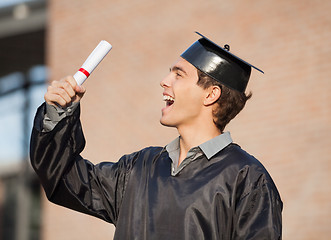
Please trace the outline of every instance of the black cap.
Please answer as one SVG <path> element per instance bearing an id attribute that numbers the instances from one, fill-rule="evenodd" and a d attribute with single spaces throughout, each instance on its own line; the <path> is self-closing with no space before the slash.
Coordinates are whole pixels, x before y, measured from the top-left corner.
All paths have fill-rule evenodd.
<path id="1" fill-rule="evenodd" d="M 218 81 L 228 87 L 240 92 L 244 92 L 247 86 L 251 71 L 252 67 L 257 70 L 263 73 L 263 71 L 248 63 L 230 52 L 230 47 L 226 45 L 222 48 L 201 34 L 197 32 L 195 32 L 203 38 L 201 38 L 190 46 L 181 56 L 183 58 L 189 62 L 198 69 L 214 79 Z"/>

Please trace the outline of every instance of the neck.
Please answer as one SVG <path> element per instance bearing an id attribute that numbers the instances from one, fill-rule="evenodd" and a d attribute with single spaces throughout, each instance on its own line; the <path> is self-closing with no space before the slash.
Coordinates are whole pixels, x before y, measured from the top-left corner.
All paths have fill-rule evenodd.
<path id="1" fill-rule="evenodd" d="M 178 132 L 180 136 L 180 149 L 179 164 L 186 158 L 187 154 L 190 149 L 199 145 L 217 136 L 221 133 L 217 127 L 216 127 L 213 122 L 212 124 L 201 124 L 200 126 L 190 127 L 185 127 L 177 128 Z"/>

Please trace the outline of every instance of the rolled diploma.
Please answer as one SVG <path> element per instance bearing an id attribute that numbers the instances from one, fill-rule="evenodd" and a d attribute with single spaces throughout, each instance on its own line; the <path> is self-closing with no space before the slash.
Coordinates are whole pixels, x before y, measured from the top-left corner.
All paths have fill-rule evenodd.
<path id="1" fill-rule="evenodd" d="M 102 40 L 92 52 L 88 57 L 81 67 L 75 74 L 74 76 L 73 76 L 76 81 L 78 85 L 82 85 L 84 82 L 98 65 L 108 53 L 111 50 L 112 46 L 111 44 L 104 40 Z"/>

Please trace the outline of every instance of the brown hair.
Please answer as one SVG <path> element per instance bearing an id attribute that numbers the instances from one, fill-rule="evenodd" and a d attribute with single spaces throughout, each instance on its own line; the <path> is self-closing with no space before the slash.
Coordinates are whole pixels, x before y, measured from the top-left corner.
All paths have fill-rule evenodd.
<path id="1" fill-rule="evenodd" d="M 251 98 L 252 94 L 251 92 L 247 95 L 238 91 L 229 88 L 212 78 L 207 75 L 199 70 L 197 70 L 199 79 L 197 84 L 205 90 L 211 86 L 219 86 L 221 89 L 221 95 L 219 99 L 215 103 L 216 105 L 213 110 L 213 120 L 218 129 L 222 132 L 227 124 L 243 109 L 245 105 L 247 100 Z"/>

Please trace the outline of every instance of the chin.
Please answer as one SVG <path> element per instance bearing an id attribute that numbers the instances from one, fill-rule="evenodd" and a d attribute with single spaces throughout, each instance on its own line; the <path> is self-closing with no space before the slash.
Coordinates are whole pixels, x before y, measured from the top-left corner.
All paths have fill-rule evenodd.
<path id="1" fill-rule="evenodd" d="M 165 120 L 161 118 L 160 121 L 161 125 L 168 127 L 177 127 L 175 125 L 170 123 L 170 122 Z"/>

